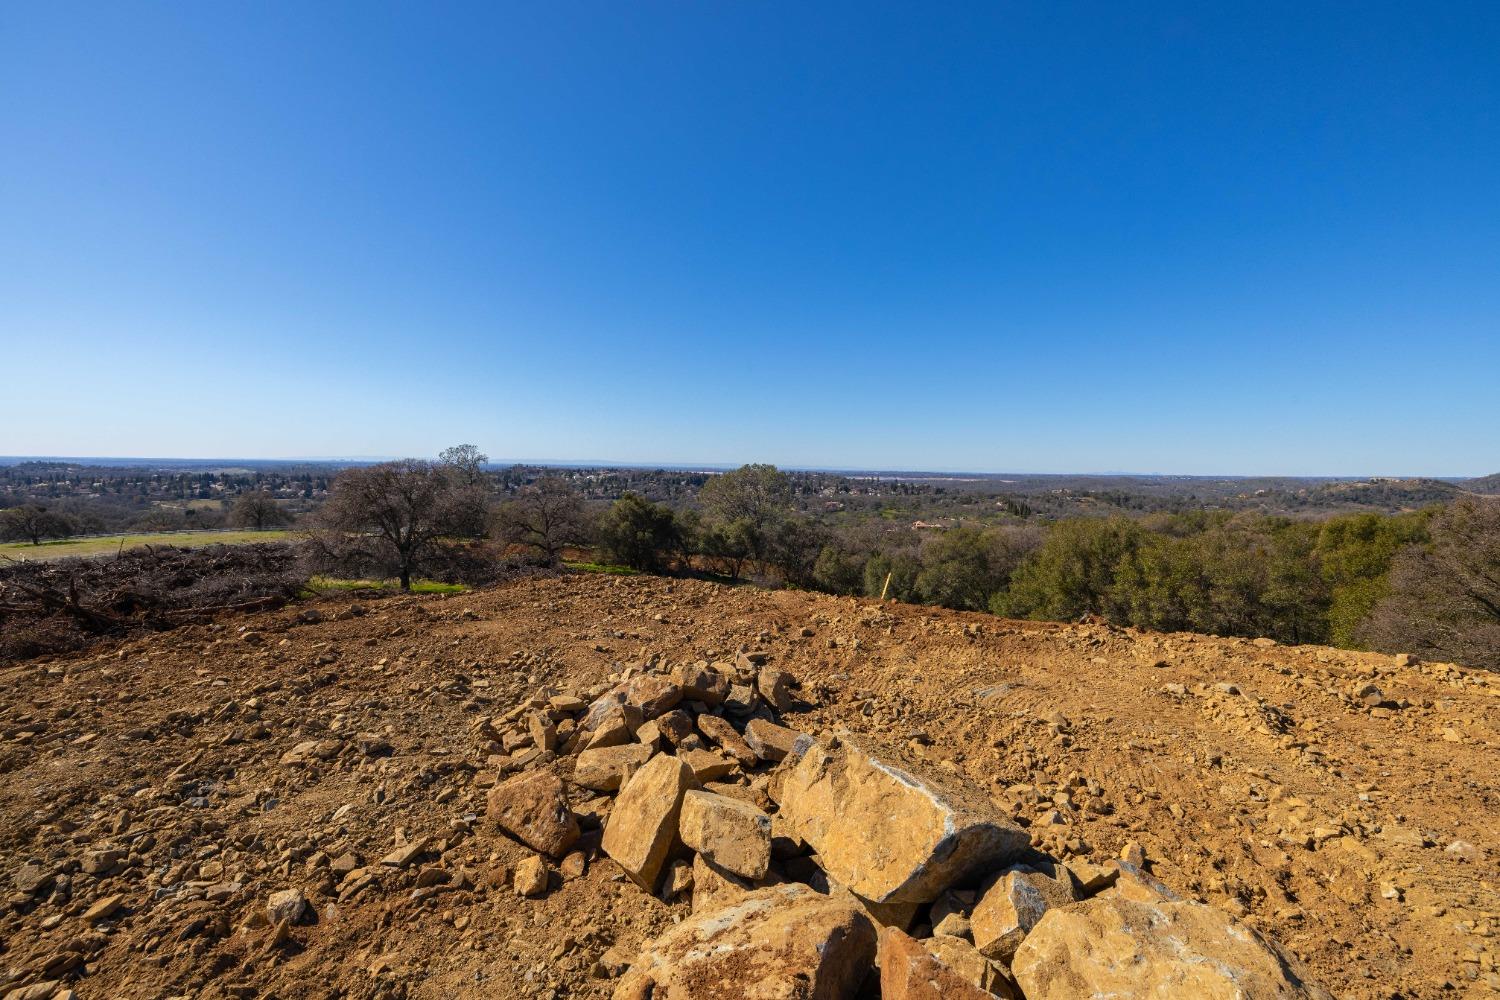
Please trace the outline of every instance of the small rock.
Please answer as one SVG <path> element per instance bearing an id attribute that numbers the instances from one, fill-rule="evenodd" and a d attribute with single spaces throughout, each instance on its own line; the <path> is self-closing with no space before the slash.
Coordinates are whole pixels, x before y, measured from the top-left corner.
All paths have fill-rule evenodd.
<path id="1" fill-rule="evenodd" d="M 564 880 L 570 881 L 582 877 L 586 870 L 586 856 L 580 851 L 572 851 L 562 859 L 559 865 L 559 871 Z"/>
<path id="2" fill-rule="evenodd" d="M 272 924 L 285 920 L 290 923 L 297 923 L 306 911 L 308 904 L 302 889 L 292 888 L 269 894 L 266 910 L 267 916 Z"/>
<path id="3" fill-rule="evenodd" d="M 112 894 L 97 901 L 87 908 L 82 916 L 86 923 L 109 918 L 119 911 L 122 907 L 124 898 L 123 894 Z"/>
<path id="4" fill-rule="evenodd" d="M 661 896 L 663 901 L 669 902 L 679 895 L 692 889 L 693 885 L 693 866 L 684 860 L 678 859 L 670 863 L 667 876 L 663 881 Z"/>
<path id="5" fill-rule="evenodd" d="M 85 873 L 98 875 L 110 872 L 126 858 L 124 852 L 112 849 L 89 851 L 82 859 L 81 868 Z"/>
<path id="6" fill-rule="evenodd" d="M 405 868 L 427 851 L 430 841 L 429 837 L 422 837 L 398 847 L 381 859 L 381 864 L 390 867 L 401 869 Z"/>
<path id="7" fill-rule="evenodd" d="M 547 867 L 541 856 L 533 854 L 525 858 L 517 865 L 514 877 L 514 889 L 519 896 L 533 898 L 543 895 L 547 889 L 548 879 Z"/>

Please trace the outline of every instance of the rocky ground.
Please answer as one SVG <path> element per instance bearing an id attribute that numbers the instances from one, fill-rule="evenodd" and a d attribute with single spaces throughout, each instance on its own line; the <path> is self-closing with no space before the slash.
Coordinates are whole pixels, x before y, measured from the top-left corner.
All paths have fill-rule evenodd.
<path id="1" fill-rule="evenodd" d="M 809 775 L 798 785 L 800 820 L 782 800 L 811 743 L 777 748 L 774 724 L 816 737 L 818 755 L 878 743 L 885 765 L 979 795 L 976 806 L 1022 829 L 1035 870 L 1103 885 L 1204 902 L 1190 921 L 1256 928 L 1325 989 L 1348 998 L 1493 996 L 1500 991 L 1500 676 L 1381 655 L 1080 625 L 1021 623 L 924 608 L 661 579 L 576 576 L 520 582 L 461 596 L 302 604 L 0 670 L 0 873 L 9 881 L 0 928 L 0 996 L 159 997 L 613 997 L 655 974 L 659 994 L 671 995 L 670 951 L 694 930 L 724 869 L 761 863 L 731 852 L 721 831 L 769 813 L 775 851 L 761 883 L 808 882 L 823 895 L 774 884 L 739 906 L 813 906 L 806 923 L 861 940 L 864 917 L 825 905 L 861 876 L 809 802 L 822 801 Z M 983 939 L 981 907 L 999 870 L 898 917 L 912 937 L 881 929 L 881 980 L 938 981 L 915 948 L 959 966 Z M 603 713 L 588 706 L 617 683 L 681 677 L 699 661 L 723 664 L 743 715 L 701 692 L 638 717 L 619 711 L 625 737 L 597 737 Z M 623 832 L 652 825 L 649 788 L 675 794 L 696 853 Z M 515 785 L 556 775 L 565 814 L 540 827 L 528 820 L 556 789 Z M 1005 995 L 1013 952 L 981 969 L 988 988 Z M 750 808 L 737 811 L 714 796 L 683 807 L 681 792 L 699 785 Z M 631 748 L 642 725 L 660 751 L 650 761 Z M 708 732 L 722 716 L 751 749 Z M 924 895 L 900 879 L 870 894 Z M 1033 965 L 1058 965 L 1032 941 Z"/>

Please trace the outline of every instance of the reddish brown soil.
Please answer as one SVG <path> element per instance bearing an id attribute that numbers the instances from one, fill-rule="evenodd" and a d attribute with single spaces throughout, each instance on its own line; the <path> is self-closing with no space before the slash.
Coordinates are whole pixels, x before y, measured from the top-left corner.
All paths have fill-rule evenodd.
<path id="1" fill-rule="evenodd" d="M 784 721 L 815 734 L 843 727 L 903 740 L 907 753 L 980 781 L 1049 848 L 1105 859 L 1136 839 L 1157 876 L 1176 890 L 1228 908 L 1287 944 L 1327 987 L 1348 998 L 1490 996 L 1500 989 L 1500 789 L 1500 676 L 1433 665 L 1398 667 L 1392 657 L 1109 628 L 1010 622 L 975 614 L 662 579 L 579 576 L 518 582 L 475 595 L 377 600 L 358 618 L 339 600 L 315 605 L 330 620 L 300 623 L 301 606 L 0 670 L 0 869 L 7 881 L 0 994 L 39 976 L 62 979 L 82 997 L 607 997 L 613 985 L 602 969 L 687 911 L 643 895 L 606 857 L 536 901 L 516 897 L 508 871 L 527 851 L 482 825 L 484 758 L 470 726 L 545 686 L 580 691 L 631 661 L 711 659 L 747 645 L 799 677 L 807 706 Z M 401 838 L 432 838 L 419 863 L 383 872 L 343 899 L 327 863 L 349 852 L 376 869 Z M 272 891 L 304 888 L 317 916 L 280 943 L 254 919 Z M 283 754 L 304 740 L 329 740 L 327 762 L 282 764 Z M 1052 799 L 1076 772 L 1096 788 L 1051 818 Z M 459 886 L 413 896 L 420 869 L 452 872 Z M 119 893 L 119 911 L 87 923 L 88 906 Z M 1391 708 L 1372 708 L 1356 694 L 1372 682 Z"/>

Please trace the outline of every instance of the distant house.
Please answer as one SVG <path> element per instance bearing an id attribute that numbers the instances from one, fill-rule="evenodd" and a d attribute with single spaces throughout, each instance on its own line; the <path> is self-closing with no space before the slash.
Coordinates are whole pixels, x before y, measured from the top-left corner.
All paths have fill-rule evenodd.
<path id="1" fill-rule="evenodd" d="M 943 531 L 947 530 L 948 526 L 941 523 L 929 522 L 922 520 L 918 520 L 911 523 L 912 530 L 930 530 Z"/>

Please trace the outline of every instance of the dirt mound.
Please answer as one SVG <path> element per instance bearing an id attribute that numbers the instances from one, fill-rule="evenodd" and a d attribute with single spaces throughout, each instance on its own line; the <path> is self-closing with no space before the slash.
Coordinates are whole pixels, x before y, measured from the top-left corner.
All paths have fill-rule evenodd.
<path id="1" fill-rule="evenodd" d="M 598 845 L 609 794 L 566 786 L 581 835 L 539 873 L 532 849 L 485 820 L 489 789 L 566 739 L 540 721 L 532 741 L 476 738 L 480 727 L 547 691 L 583 693 L 629 674 L 725 660 L 751 649 L 801 684 L 776 717 L 802 733 L 877 737 L 903 768 L 971 782 L 1045 854 L 1089 871 L 1122 856 L 1186 899 L 1204 901 L 1276 942 L 1336 995 L 1359 998 L 1485 996 L 1500 988 L 1497 751 L 1500 746 L 1500 686 L 1495 675 L 1374 655 L 1078 625 L 1047 625 L 856 600 L 647 578 L 533 579 L 456 597 L 394 598 L 359 608 L 335 601 L 208 623 L 2 670 L 0 849 L 7 886 L 1 992 L 55 982 L 82 997 L 609 997 L 641 950 L 691 914 L 691 894 L 646 893 Z"/>

